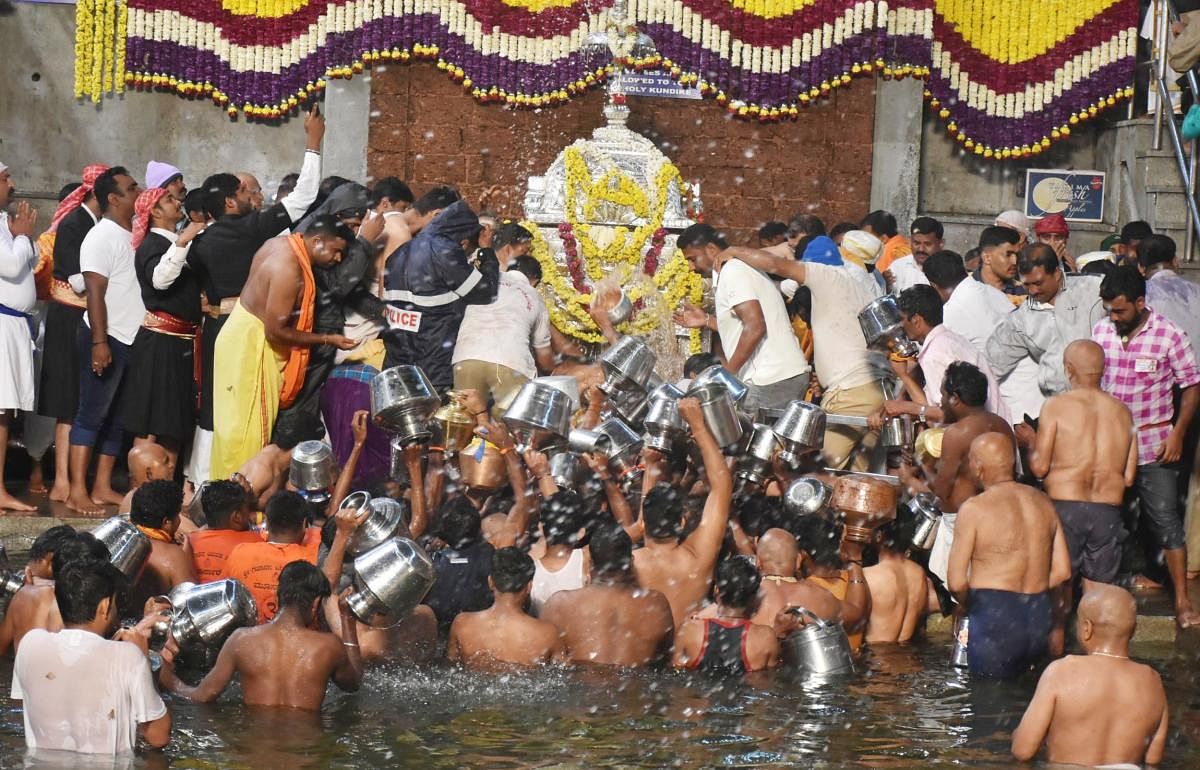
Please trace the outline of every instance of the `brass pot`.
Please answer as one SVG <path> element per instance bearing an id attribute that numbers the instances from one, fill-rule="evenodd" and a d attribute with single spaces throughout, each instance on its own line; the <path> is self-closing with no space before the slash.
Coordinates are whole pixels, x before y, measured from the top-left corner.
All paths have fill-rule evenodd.
<path id="1" fill-rule="evenodd" d="M 463 405 L 460 394 L 452 390 L 449 402 L 438 409 L 431 418 L 430 427 L 432 434 L 431 440 L 434 445 L 444 447 L 446 453 L 456 453 L 472 441 L 476 420 Z"/>

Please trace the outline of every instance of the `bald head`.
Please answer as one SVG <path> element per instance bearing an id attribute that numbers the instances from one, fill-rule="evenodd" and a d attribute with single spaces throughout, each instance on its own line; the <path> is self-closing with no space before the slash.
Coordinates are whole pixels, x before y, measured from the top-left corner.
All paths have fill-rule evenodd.
<path id="1" fill-rule="evenodd" d="M 1090 340 L 1082 339 L 1074 341 L 1064 350 L 1064 363 L 1068 377 L 1072 385 L 1079 385 L 1093 387 L 1098 387 L 1103 373 L 1105 360 L 1103 349 L 1096 343 Z"/>
<path id="2" fill-rule="evenodd" d="M 1132 637 L 1136 626 L 1137 605 L 1134 597 L 1127 591 L 1117 586 L 1106 584 L 1097 584 L 1086 591 L 1078 607 L 1078 620 L 1081 625 L 1086 622 L 1091 624 L 1092 634 L 1097 644 L 1108 642 L 1128 643 Z"/>
<path id="3" fill-rule="evenodd" d="M 795 571 L 797 563 L 798 549 L 795 539 L 788 531 L 778 528 L 772 528 L 763 533 L 757 543 L 756 552 L 763 575 L 792 576 Z"/>
<path id="4" fill-rule="evenodd" d="M 1011 436 L 996 432 L 989 432 L 976 437 L 970 446 L 969 457 L 971 471 L 977 482 L 984 486 L 1012 479 L 1014 475 L 1014 446 Z"/>
<path id="5" fill-rule="evenodd" d="M 139 484 L 155 480 L 170 480 L 174 474 L 174 468 L 169 454 L 161 445 L 154 443 L 144 443 L 133 446 L 127 456 L 128 469 L 130 477 L 135 483 Z"/>

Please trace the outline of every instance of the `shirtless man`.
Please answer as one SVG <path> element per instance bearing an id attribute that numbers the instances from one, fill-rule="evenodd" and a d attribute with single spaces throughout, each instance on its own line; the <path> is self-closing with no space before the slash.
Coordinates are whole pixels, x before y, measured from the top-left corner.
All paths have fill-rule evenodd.
<path id="1" fill-rule="evenodd" d="M 382 613 L 369 618 L 370 624 L 355 619 L 363 663 L 388 662 L 416 663 L 430 661 L 437 652 L 437 619 L 429 605 L 420 604 L 398 623 L 395 617 Z M 347 509 L 337 511 L 321 531 L 322 542 L 329 549 L 320 567 L 332 587 L 349 586 L 354 573 L 345 566 L 346 549 L 351 536 L 370 514 Z M 337 597 L 332 595 L 322 603 L 327 627 L 335 634 L 341 635 L 342 618 Z"/>
<path id="2" fill-rule="evenodd" d="M 634 579 L 632 542 L 624 530 L 613 524 L 592 532 L 589 546 L 592 567 L 590 584 L 580 589 L 558 592 L 551 597 L 543 608 L 541 619 L 554 624 L 559 630 L 567 650 L 567 658 L 572 662 L 622 666 L 646 666 L 662 658 L 670 650 L 674 627 L 671 606 L 666 597 L 656 590 L 639 587 Z"/>
<path id="3" fill-rule="evenodd" d="M 64 628 L 55 596 L 55 578 L 69 565 L 88 559 L 107 561 L 109 557 L 107 548 L 89 533 L 78 533 L 66 525 L 60 525 L 41 534 L 31 550 L 31 568 L 26 573 L 33 581 L 19 589 L 10 602 L 0 626 L 0 654 L 7 652 L 11 643 L 14 654 L 22 639 L 30 630 L 38 628 L 53 632 Z M 43 553 L 35 561 L 34 553 Z M 50 567 L 43 566 L 48 562 Z"/>
<path id="4" fill-rule="evenodd" d="M 1042 674 L 1036 691 L 1012 740 L 1012 754 L 1018 761 L 1032 760 L 1045 741 L 1047 762 L 1096 767 L 1136 767 L 1159 764 L 1163 759 L 1168 729 L 1168 704 L 1160 676 L 1152 667 L 1129 660 L 1129 648 L 1136 624 L 1136 602 L 1129 593 L 1115 586 L 1097 584 L 1088 590 L 1078 608 L 1077 637 L 1086 654 L 1069 656 L 1051 663 Z"/>
<path id="5" fill-rule="evenodd" d="M 747 557 L 736 556 L 721 562 L 716 571 L 717 614 L 713 618 L 690 618 L 680 628 L 675 640 L 671 663 L 677 668 L 698 670 L 710 674 L 737 675 L 777 667 L 780 661 L 780 647 L 772 623 L 761 625 L 752 622 L 750 616 L 754 614 L 761 579 L 758 570 Z"/>
<path id="6" fill-rule="evenodd" d="M 391 207 L 380 212 L 384 217 L 384 244 L 376 263 L 375 275 L 380 287 L 382 282 L 379 277 L 387 260 L 400 246 L 409 241 L 426 226 L 445 208 L 461 198 L 453 187 L 434 187 L 402 211 Z"/>
<path id="7" fill-rule="evenodd" d="M 145 483 L 136 490 L 131 501 L 130 520 L 151 542 L 151 551 L 144 568 L 134 587 L 129 607 L 141 607 L 145 600 L 151 597 L 165 594 L 182 582 L 196 582 L 196 572 L 190 554 L 174 541 L 181 517 L 182 489 L 173 481 L 159 480 Z"/>
<path id="8" fill-rule="evenodd" d="M 789 608 L 804 607 L 824 620 L 841 623 L 842 615 L 842 602 L 826 589 L 811 583 L 807 579 L 797 575 L 799 549 L 793 536 L 784 529 L 772 528 L 763 533 L 757 542 L 757 557 L 762 576 L 758 608 L 751 619 L 754 624 L 772 626 L 779 612 Z"/>
<path id="9" fill-rule="evenodd" d="M 272 442 L 264 447 L 231 475 L 231 479 L 239 483 L 253 498 L 255 511 L 264 511 L 267 502 L 275 493 L 284 489 L 288 476 L 293 447 L 285 448 Z"/>
<path id="10" fill-rule="evenodd" d="M 566 651 L 557 627 L 552 623 L 531 617 L 525 611 L 535 570 L 534 562 L 528 555 L 511 546 L 498 549 L 494 555 L 489 584 L 493 590 L 494 600 L 492 607 L 482 611 L 460 613 L 451 624 L 445 657 L 452 662 L 460 661 L 469 668 L 494 669 L 505 665 L 530 666 L 564 659 Z"/>
<path id="11" fill-rule="evenodd" d="M 1051 590 L 1070 579 L 1070 558 L 1063 531 L 1048 495 L 1014 480 L 1013 442 L 1007 434 L 985 433 L 971 443 L 969 458 L 970 471 L 983 491 L 961 506 L 949 558 L 948 587 L 969 619 L 968 667 L 972 674 L 993 678 L 1012 678 L 1022 673 L 1046 653 L 1054 623 Z"/>
<path id="12" fill-rule="evenodd" d="M 331 593 L 328 581 L 315 566 L 306 562 L 291 562 L 280 573 L 278 596 L 279 612 L 270 624 L 236 630 L 221 649 L 213 669 L 194 687 L 180 681 L 174 672 L 174 659 L 178 646 L 172 637 L 164 649 L 160 685 L 189 701 L 204 703 L 216 701 L 235 675 L 239 676 L 244 701 L 247 705 L 283 707 L 313 711 L 319 711 L 329 680 L 346 692 L 357 691 L 361 681 L 362 663 L 354 618 L 343 596 L 338 602 L 343 621 L 341 638 L 331 633 L 312 629 L 322 602 Z"/>
<path id="13" fill-rule="evenodd" d="M 1065 349 L 1064 364 L 1071 390 L 1048 399 L 1041 410 L 1036 437 L 1028 426 L 1018 426 L 1018 435 L 1032 450 L 1029 459 L 1030 470 L 1044 481 L 1044 489 L 1054 501 L 1071 555 L 1073 574 L 1084 579 L 1085 591 L 1093 582 L 1112 583 L 1118 574 L 1121 558 L 1122 513 L 1120 509 L 1127 488 L 1135 482 L 1138 460 L 1133 421 L 1127 405 L 1099 388 L 1105 362 L 1103 349 L 1091 340 L 1076 340 Z"/>
<path id="14" fill-rule="evenodd" d="M 901 547 L 893 540 L 895 528 L 894 523 L 883 528 L 880 532 L 882 538 L 878 545 L 879 560 L 877 564 L 863 569 L 871 597 L 871 610 L 866 630 L 866 642 L 871 643 L 908 643 L 922 626 L 929 600 L 930 582 L 923 568 L 906 557 Z"/>
<path id="15" fill-rule="evenodd" d="M 728 519 L 732 494 L 732 476 L 714 436 L 706 425 L 697 398 L 683 398 L 678 401 L 679 414 L 689 425 L 693 437 L 700 450 L 710 489 L 699 525 L 682 543 L 678 539 L 683 529 L 684 511 L 682 492 L 662 482 L 648 493 L 643 504 L 643 519 L 645 527 L 645 547 L 635 552 L 633 558 L 634 572 L 640 585 L 664 594 L 670 603 L 676 627 L 696 610 L 708 593 Z"/>
<path id="16" fill-rule="evenodd" d="M 150 481 L 159 480 L 170 480 L 174 478 L 175 468 L 175 461 L 162 445 L 149 441 L 134 444 L 127 455 L 128 473 L 130 488 L 118 508 L 118 514 L 129 513 L 133 493 L 142 485 Z"/>

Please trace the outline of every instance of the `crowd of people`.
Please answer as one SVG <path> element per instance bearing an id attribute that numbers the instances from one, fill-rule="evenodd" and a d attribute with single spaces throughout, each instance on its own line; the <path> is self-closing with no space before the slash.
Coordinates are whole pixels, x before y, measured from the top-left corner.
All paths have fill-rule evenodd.
<path id="1" fill-rule="evenodd" d="M 551 326 L 528 229 L 473 207 L 449 186 L 416 195 L 395 177 L 368 186 L 321 174 L 322 117 L 306 117 L 303 161 L 269 203 L 252 174 L 214 173 L 192 191 L 177 167 L 151 161 L 141 187 L 127 167 L 92 165 L 65 191 L 47 229 L 25 201 L 0 219 L 0 466 L 16 422 L 35 469 L 27 487 L 85 516 L 109 517 L 115 505 L 152 543 L 145 569 L 131 583 L 92 535 L 59 525 L 39 536 L 0 627 L 0 647 L 15 651 L 12 696 L 22 701 L 29 747 L 112 754 L 170 742 L 171 712 L 159 692 L 201 703 L 218 699 L 236 675 L 246 704 L 319 710 L 329 682 L 352 692 L 379 662 L 444 659 L 484 671 L 547 664 L 673 667 L 739 677 L 782 665 L 786 640 L 813 618 L 844 629 L 855 655 L 868 645 L 921 643 L 927 613 L 958 617 L 972 676 L 1013 679 L 1052 659 L 1011 745 L 1014 756 L 1088 765 L 1157 762 L 1164 753 L 1168 712 L 1159 675 L 1129 657 L 1137 610 L 1130 589 L 1170 589 L 1180 629 L 1200 622 L 1186 589 L 1200 558 L 1194 417 L 1200 397 L 1200 287 L 1180 276 L 1174 242 L 1133 222 L 1099 252 L 1073 256 L 1065 219 L 1003 212 L 965 255 L 945 249 L 943 224 L 923 215 L 903 234 L 886 211 L 828 229 L 812 214 L 764 226 L 753 245 L 732 245 L 710 224 L 682 231 L 676 245 L 712 288 L 711 305 L 679 307 L 675 323 L 712 332 L 713 350 L 688 358 L 678 386 L 717 366 L 746 385 L 741 411 L 758 420 L 799 400 L 861 422 L 831 420 L 821 443 L 798 457 L 776 452 L 765 475 L 743 475 L 740 451 L 719 445 L 698 399 L 684 395 L 676 404 L 687 434 L 668 449 L 643 448 L 629 472 L 598 452 L 582 453 L 587 481 L 569 484 L 549 466 L 555 446 L 517 446 L 503 417 L 521 386 L 543 374 L 574 378 L 577 428 L 593 428 L 613 413 L 596 349 L 583 349 Z M 338 505 L 355 488 L 402 505 L 409 535 L 430 553 L 437 579 L 422 604 L 402 618 L 355 615 L 347 600 L 354 573 L 348 547 L 368 512 Z M 798 515 L 783 499 L 797 479 L 826 480 L 870 469 L 893 480 L 904 499 L 929 492 L 942 514 L 931 549 L 914 542 L 906 511 L 863 543 L 834 515 Z M 466 448 L 420 442 L 397 448 L 370 415 L 372 378 L 400 364 L 419 367 L 445 399 L 471 415 L 475 438 Z M 208 660 L 188 668 L 173 637 L 150 645 L 172 588 L 230 578 L 241 581 L 256 601 L 259 625 L 236 631 Z M 911 358 L 869 346 L 857 313 L 883 295 L 894 294 L 904 333 L 920 350 Z M 328 490 L 299 489 L 288 474 L 293 450 L 303 441 L 327 441 L 340 468 Z M 913 445 L 889 454 L 878 433 L 895 416 L 918 426 Z M 0 164 L 0 210 L 14 202 L 13 170 Z M 590 310 L 609 344 L 620 341 L 606 308 Z M 114 471 L 128 444 L 126 493 L 114 489 Z M 0 485 L 0 509 L 33 509 Z M 41 468 L 52 445 L 54 472 Z"/>

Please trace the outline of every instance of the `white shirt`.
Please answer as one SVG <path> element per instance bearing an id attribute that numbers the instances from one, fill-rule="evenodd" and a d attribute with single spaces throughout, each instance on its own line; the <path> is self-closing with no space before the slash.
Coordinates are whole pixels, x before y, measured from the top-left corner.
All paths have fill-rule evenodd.
<path id="1" fill-rule="evenodd" d="M 941 406 L 941 389 L 947 368 L 954 362 L 962 361 L 972 364 L 986 376 L 988 383 L 987 410 L 1009 421 L 1008 410 L 1003 401 L 995 378 L 982 353 L 964 337 L 947 328 L 943 323 L 930 330 L 921 346 L 917 359 L 925 378 L 924 393 L 928 404 Z"/>
<path id="2" fill-rule="evenodd" d="M 541 295 L 532 287 L 527 276 L 518 271 L 509 270 L 501 273 L 496 300 L 488 305 L 468 305 L 458 333 L 452 363 L 475 360 L 501 365 L 532 379 L 538 375 L 531 348 L 545 348 L 551 345 L 549 314 Z"/>
<path id="3" fill-rule="evenodd" d="M 985 357 L 987 341 L 1004 317 L 1015 310 L 1013 304 L 1004 293 L 989 285 L 968 277 L 958 284 L 943 307 L 943 325 L 965 338 Z M 1045 400 L 1038 383 L 1038 366 L 1031 358 L 1025 357 L 1018 363 L 1010 374 L 999 381 L 1000 393 L 1011 419 L 1018 421 L 1025 415 L 1037 417 Z"/>
<path id="4" fill-rule="evenodd" d="M 763 314 L 765 330 L 764 336 L 737 374 L 745 383 L 763 387 L 807 373 L 810 369 L 792 329 L 783 298 L 776 286 L 765 274 L 738 260 L 732 260 L 713 274 L 718 332 L 726 358 L 736 350 L 744 326 L 733 310 L 737 305 L 753 300 L 758 302 Z"/>
<path id="5" fill-rule="evenodd" d="M 813 334 L 815 368 L 821 383 L 827 390 L 844 390 L 868 384 L 878 379 L 857 316 L 859 311 L 876 298 L 859 274 L 868 275 L 855 265 L 831 266 L 814 263 L 805 263 L 805 285 L 810 287 L 812 294 L 811 327 Z"/>
<path id="6" fill-rule="evenodd" d="M 136 741 L 138 724 L 160 719 L 168 711 L 156 689 L 147 659 L 134 644 L 107 640 L 91 632 L 77 629 L 65 629 L 56 633 L 34 628 L 22 639 L 13 666 L 12 698 L 23 701 L 26 744 L 29 749 L 46 749 L 110 755 L 132 753 Z"/>
<path id="7" fill-rule="evenodd" d="M 1147 280 L 1146 293 L 1146 303 L 1154 310 L 1178 326 L 1188 337 L 1194 352 L 1200 359 L 1200 285 L 1186 279 L 1169 269 L 1160 269 Z"/>
<path id="8" fill-rule="evenodd" d="M 9 228 L 8 215 L 0 211 L 0 303 L 18 312 L 29 313 L 33 310 L 36 302 L 36 292 L 33 275 L 37 260 L 36 250 L 29 237 L 21 235 L 14 238 Z"/>
<path id="9" fill-rule="evenodd" d="M 82 273 L 91 272 L 107 277 L 108 281 L 105 297 L 108 335 L 127 345 L 132 343 L 144 319 L 145 311 L 135 267 L 132 233 L 108 218 L 102 218 L 85 236 L 80 249 L 80 268 Z M 90 315 L 85 313 L 84 319 L 90 329 Z"/>
<path id="10" fill-rule="evenodd" d="M 908 255 L 892 262 L 888 269 L 891 273 L 894 281 L 893 292 L 897 294 L 916 285 L 928 285 L 929 281 L 912 255 Z"/>

